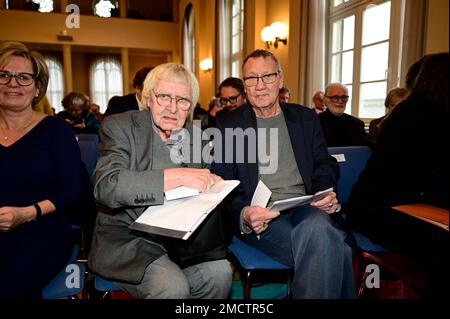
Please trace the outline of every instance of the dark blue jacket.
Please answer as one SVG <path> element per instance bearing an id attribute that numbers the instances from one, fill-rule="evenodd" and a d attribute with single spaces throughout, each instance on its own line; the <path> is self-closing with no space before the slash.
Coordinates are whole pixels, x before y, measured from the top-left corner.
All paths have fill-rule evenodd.
<path id="1" fill-rule="evenodd" d="M 339 176 L 339 168 L 335 158 L 329 155 L 318 117 L 314 111 L 301 105 L 286 103 L 280 103 L 285 119 L 298 168 L 304 182 L 307 193 L 311 194 L 330 187 L 336 187 Z M 258 163 L 248 163 L 248 146 L 245 142 L 244 163 L 238 163 L 235 156 L 234 163 L 223 163 L 223 157 L 220 164 L 216 157 L 211 168 L 213 172 L 225 179 L 236 179 L 242 182 L 232 194 L 231 211 L 234 232 L 239 233 L 239 216 L 243 207 L 249 205 L 259 180 L 259 172 Z M 225 142 L 225 128 L 241 128 L 245 131 L 248 127 L 256 130 L 257 124 L 256 115 L 251 105 L 247 103 L 241 107 L 218 118 L 216 126 L 222 132 L 222 146 Z M 233 144 L 233 154 L 236 154 L 236 146 Z M 219 153 L 215 148 L 215 157 Z"/>

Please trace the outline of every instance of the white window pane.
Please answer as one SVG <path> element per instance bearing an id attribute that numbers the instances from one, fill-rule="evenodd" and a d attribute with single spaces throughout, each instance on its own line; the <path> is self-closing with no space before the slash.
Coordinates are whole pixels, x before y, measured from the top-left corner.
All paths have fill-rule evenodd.
<path id="1" fill-rule="evenodd" d="M 343 21 L 341 20 L 339 20 L 333 23 L 332 40 L 332 53 L 335 53 L 342 50 L 341 42 L 342 36 L 342 25 Z"/>
<path id="2" fill-rule="evenodd" d="M 340 73 L 341 67 L 341 54 L 337 54 L 332 56 L 331 76 L 331 82 L 341 82 L 341 77 L 340 79 L 341 71 Z"/>
<path id="3" fill-rule="evenodd" d="M 334 8 L 335 7 L 343 3 L 343 0 L 334 0 L 333 3 Z"/>
<path id="4" fill-rule="evenodd" d="M 348 50 L 353 48 L 354 46 L 354 41 L 355 21 L 355 17 L 353 14 L 352 16 L 345 18 L 343 24 L 344 22 L 343 31 L 343 50 Z"/>
<path id="5" fill-rule="evenodd" d="M 348 51 L 350 52 L 344 52 L 342 56 L 342 73 L 341 82 L 344 83 L 350 83 L 352 82 L 353 74 L 353 51 Z"/>
<path id="6" fill-rule="evenodd" d="M 380 82 L 363 84 L 362 84 L 360 88 L 360 95 L 359 112 L 358 117 L 369 118 L 377 118 L 383 116 L 385 113 L 384 101 L 386 96 L 387 81 Z"/>
<path id="7" fill-rule="evenodd" d="M 389 45 L 388 41 L 383 43 L 367 47 L 362 49 L 361 68 L 361 82 L 371 81 L 382 80 L 386 79 L 386 72 L 388 68 L 388 61 Z"/>
<path id="8" fill-rule="evenodd" d="M 390 23 L 390 19 L 391 3 L 392 2 L 388 1 L 384 3 L 376 6 L 375 5 L 371 5 L 364 11 L 363 16 L 363 27 L 362 34 L 363 38 L 362 43 L 364 45 L 389 39 Z"/>

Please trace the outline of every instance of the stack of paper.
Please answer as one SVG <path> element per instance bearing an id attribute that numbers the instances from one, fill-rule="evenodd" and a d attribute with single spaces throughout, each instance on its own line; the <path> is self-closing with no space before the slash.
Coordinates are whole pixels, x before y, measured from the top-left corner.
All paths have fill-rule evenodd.
<path id="1" fill-rule="evenodd" d="M 151 206 L 147 208 L 144 212 L 129 228 L 134 230 L 146 232 L 154 234 L 184 239 L 185 240 L 189 238 L 195 230 L 216 207 L 240 182 L 236 180 L 224 180 L 214 185 L 207 191 L 195 196 L 168 201 L 166 197 L 163 205 Z"/>

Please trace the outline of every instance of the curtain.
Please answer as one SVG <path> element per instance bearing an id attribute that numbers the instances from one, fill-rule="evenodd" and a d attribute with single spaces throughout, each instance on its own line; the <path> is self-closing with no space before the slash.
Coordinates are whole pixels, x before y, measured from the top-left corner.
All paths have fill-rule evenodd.
<path id="1" fill-rule="evenodd" d="M 405 76 L 410 65 L 424 55 L 425 25 L 428 2 L 427 0 L 407 0 L 405 3 L 405 13 L 402 48 L 402 55 L 400 67 L 400 86 L 404 86 Z"/>
<path id="2" fill-rule="evenodd" d="M 319 89 L 323 90 L 325 87 L 326 45 L 325 40 L 326 42 L 327 13 L 327 0 L 303 0 L 301 6 L 301 20 L 300 47 L 300 76 L 299 81 L 300 85 L 299 92 L 299 103 L 305 105 L 312 105 L 311 99 L 314 91 Z"/>
<path id="3" fill-rule="evenodd" d="M 50 104 L 55 110 L 55 114 L 63 110 L 61 102 L 64 96 L 64 81 L 62 65 L 60 61 L 56 57 L 52 56 L 45 56 L 44 58 L 49 70 L 49 81 L 46 94 L 49 100 Z"/>
<path id="4" fill-rule="evenodd" d="M 114 56 L 101 56 L 93 61 L 90 68 L 90 80 L 91 102 L 99 105 L 102 113 L 106 111 L 107 104 L 110 98 L 116 95 L 123 96 L 122 77 L 122 73 L 119 59 Z"/>

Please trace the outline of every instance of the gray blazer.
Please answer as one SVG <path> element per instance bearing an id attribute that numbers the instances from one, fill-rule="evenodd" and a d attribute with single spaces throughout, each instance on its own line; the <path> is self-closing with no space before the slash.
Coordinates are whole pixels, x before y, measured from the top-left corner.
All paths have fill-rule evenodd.
<path id="1" fill-rule="evenodd" d="M 97 218 L 88 264 L 94 272 L 104 277 L 117 281 L 123 281 L 136 284 L 141 281 L 147 265 L 166 253 L 166 249 L 159 243 L 156 237 L 150 235 L 144 237 L 131 232 L 128 227 L 136 218 L 140 216 L 147 206 L 162 204 L 164 195 L 163 184 L 163 170 L 152 170 L 152 160 L 159 154 L 152 154 L 152 119 L 150 110 L 132 111 L 110 116 L 103 122 L 100 132 L 101 142 L 100 147 L 101 151 L 94 174 L 94 192 L 97 202 L 113 210 L 114 214 L 106 214 L 104 210 L 100 210 Z M 181 164 L 180 167 L 190 167 L 201 168 L 203 163 L 195 164 Z M 191 134 L 192 126 L 187 122 L 186 127 Z"/>

